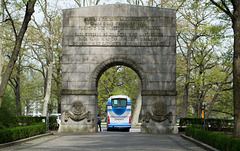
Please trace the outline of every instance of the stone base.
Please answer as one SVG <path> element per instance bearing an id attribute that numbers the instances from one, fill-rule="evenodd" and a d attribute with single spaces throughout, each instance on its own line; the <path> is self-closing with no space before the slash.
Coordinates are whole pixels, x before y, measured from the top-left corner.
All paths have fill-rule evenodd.
<path id="1" fill-rule="evenodd" d="M 92 133 L 97 132 L 95 127 L 91 126 L 93 127 L 82 126 L 78 125 L 60 125 L 59 129 L 58 130 L 59 133 Z"/>
<path id="2" fill-rule="evenodd" d="M 178 134 L 178 127 L 176 126 L 160 126 L 154 127 L 150 126 L 144 127 L 146 126 L 142 126 L 141 129 L 141 133 L 157 134 Z"/>

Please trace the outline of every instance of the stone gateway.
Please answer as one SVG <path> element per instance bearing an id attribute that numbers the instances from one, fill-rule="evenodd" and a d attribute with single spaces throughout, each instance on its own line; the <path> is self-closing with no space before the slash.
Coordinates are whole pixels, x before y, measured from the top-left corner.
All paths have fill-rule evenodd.
<path id="1" fill-rule="evenodd" d="M 60 132 L 92 133 L 97 131 L 97 89 L 98 81 L 102 74 L 109 68 L 116 65 L 123 65 L 131 68 L 138 74 L 141 80 L 142 96 L 142 120 L 141 133 L 165 133 L 174 134 L 179 132 L 176 126 L 176 35 L 176 10 L 171 9 L 129 5 L 127 4 L 112 4 L 99 6 L 63 10 L 63 40 L 62 44 L 63 48 L 62 55 L 62 100 L 61 104 L 62 114 L 62 123 L 59 129 Z"/>

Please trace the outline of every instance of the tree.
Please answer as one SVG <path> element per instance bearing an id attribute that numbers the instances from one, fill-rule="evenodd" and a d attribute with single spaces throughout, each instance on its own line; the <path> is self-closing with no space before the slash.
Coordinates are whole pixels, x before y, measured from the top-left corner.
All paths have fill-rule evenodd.
<path id="1" fill-rule="evenodd" d="M 240 63 L 240 1 L 238 0 L 222 0 L 218 1 L 214 0 L 210 0 L 211 2 L 223 12 L 227 15 L 228 15 L 232 23 L 232 27 L 234 36 L 234 44 L 233 49 L 234 47 L 233 62 L 233 91 L 234 109 L 234 135 L 236 136 L 240 136 L 240 69 L 239 71 Z"/>
<path id="2" fill-rule="evenodd" d="M 55 95 L 56 100 L 57 98 L 58 109 L 58 113 L 61 113 L 61 98 L 62 80 L 62 72 L 61 68 L 62 58 L 62 48 L 61 44 L 62 40 L 62 16 L 58 14 L 59 15 L 55 15 L 55 17 L 52 21 L 52 22 L 54 25 L 54 27 L 52 29 L 54 40 L 53 39 L 54 47 L 53 49 L 55 57 L 56 60 L 53 69 L 53 79 L 52 94 Z"/>
<path id="3" fill-rule="evenodd" d="M 115 95 L 114 88 L 116 91 L 117 84 L 118 86 L 117 77 L 117 71 L 119 70 L 120 66 L 117 66 L 110 68 L 103 73 L 99 80 L 98 85 L 98 114 L 102 115 L 102 113 L 105 113 L 105 107 L 107 104 L 107 100 L 111 95 Z"/>
<path id="4" fill-rule="evenodd" d="M 33 109 L 40 112 L 42 111 L 43 89 L 44 85 L 43 79 L 41 77 L 41 73 L 39 72 L 34 71 L 34 69 L 30 68 L 25 68 L 25 70 L 23 70 L 21 78 L 21 88 L 22 86 L 21 93 L 21 102 L 23 102 L 25 110 L 23 111 L 27 111 L 25 113 L 26 116 L 30 115 L 28 114 L 34 111 L 31 110 Z M 34 104 L 38 104 L 39 106 L 36 108 L 33 107 L 35 107 Z"/>
<path id="5" fill-rule="evenodd" d="M 196 0 L 193 4 L 192 1 L 185 1 L 184 5 L 182 5 L 182 8 L 178 10 L 179 15 L 178 19 L 177 38 L 178 50 L 180 50 L 181 56 L 181 57 L 185 58 L 181 61 L 184 61 L 186 65 L 182 71 L 183 71 L 182 76 L 183 76 L 182 80 L 184 80 L 184 86 L 183 93 L 184 91 L 183 100 L 183 108 L 182 117 L 187 117 L 187 113 L 189 104 L 189 91 L 191 80 L 191 76 L 192 68 L 195 68 L 191 66 L 192 59 L 192 55 L 194 50 L 195 44 L 198 40 L 199 38 L 207 36 L 206 30 L 207 32 L 207 30 L 212 27 L 208 27 L 209 21 L 207 21 L 210 17 L 211 11 L 209 10 L 209 6 L 206 6 L 202 3 Z M 183 70 L 186 69 L 185 71 Z"/>
<path id="6" fill-rule="evenodd" d="M 62 18 L 57 7 L 52 9 L 46 0 L 39 1 L 40 9 L 44 16 L 43 21 L 42 19 L 40 23 L 36 18 L 32 18 L 34 23 L 32 30 L 31 39 L 32 43 L 29 44 L 31 49 L 35 56 L 34 59 L 40 63 L 41 68 L 39 70 L 39 66 L 34 67 L 36 71 L 38 71 L 42 74 L 44 81 L 44 100 L 43 115 L 45 115 L 47 110 L 47 105 L 49 105 L 49 109 L 52 110 L 53 106 L 51 99 L 56 101 L 57 98 L 58 104 L 58 112 L 61 112 L 60 103 L 61 105 L 61 93 L 60 95 L 61 87 L 61 52 L 62 46 L 61 48 L 62 26 Z M 56 3 L 55 5 L 57 5 L 57 1 Z M 55 95 L 54 97 L 51 95 Z"/>
<path id="7" fill-rule="evenodd" d="M 231 90 L 231 86 L 228 85 L 232 83 L 231 76 L 232 70 L 232 66 L 227 66 L 223 65 L 222 61 L 218 61 L 221 59 L 214 50 L 214 46 L 217 46 L 218 41 L 216 40 L 211 40 L 212 37 L 204 39 L 199 39 L 199 40 L 195 45 L 195 47 L 193 53 L 193 58 L 192 65 L 193 63 L 192 77 L 194 77 L 191 81 L 193 82 L 193 86 L 189 89 L 193 90 L 191 94 L 191 98 L 193 98 L 193 107 L 195 112 L 194 113 L 196 117 L 201 117 L 201 115 L 202 105 L 205 104 L 208 109 L 209 113 L 208 111 L 207 117 L 209 116 L 213 107 L 216 102 L 219 95 L 224 91 Z"/>
<path id="8" fill-rule="evenodd" d="M 207 110 L 206 118 L 208 118 L 211 113 L 213 112 L 219 116 L 219 114 L 224 116 L 221 117 L 228 117 L 232 118 L 233 116 L 233 100 L 232 83 L 232 59 L 233 61 L 232 54 L 232 45 L 229 46 L 224 49 L 227 49 L 228 51 L 224 53 L 222 53 L 220 60 L 222 60 L 220 64 L 221 64 L 221 70 L 231 70 L 231 72 L 225 73 L 228 74 L 224 77 L 226 78 L 229 77 L 229 82 L 225 84 L 224 85 L 221 92 L 215 94 L 215 95 L 219 95 L 217 100 L 211 102 L 210 106 Z M 223 79 L 224 79 L 223 74 L 219 74 L 215 72 L 213 74 L 217 76 L 218 77 L 214 79 L 215 82 L 224 81 Z M 213 101 L 216 97 L 214 95 Z M 215 104 L 214 106 L 212 105 Z"/>
<path id="9" fill-rule="evenodd" d="M 19 116 L 23 115 L 22 114 L 21 103 L 21 94 L 20 85 L 22 68 L 23 56 L 24 55 L 20 52 L 17 62 L 14 66 L 14 69 L 11 76 L 9 80 L 10 85 L 14 91 L 16 98 L 17 114 Z"/>
<path id="10" fill-rule="evenodd" d="M 148 6 L 159 7 L 172 8 L 177 9 L 183 5 L 183 3 L 186 1 L 184 0 L 177 0 L 179 1 L 173 0 L 160 0 L 162 1 L 149 0 L 145 1 L 141 0 L 126 0 L 129 4 L 138 5 L 143 5 Z"/>
<path id="11" fill-rule="evenodd" d="M 220 15 L 214 11 L 210 5 L 204 1 L 185 1 L 184 5 L 182 5 L 182 8 L 178 10 L 177 31 L 177 48 L 178 52 L 177 57 L 177 79 L 178 99 L 183 103 L 178 102 L 178 113 L 180 108 L 183 112 L 181 113 L 182 117 L 187 117 L 188 112 L 197 117 L 201 117 L 201 109 L 203 103 L 208 103 L 209 113 L 210 113 L 218 97 L 221 92 L 226 90 L 226 85 L 232 80 L 228 79 L 231 77 L 231 66 L 224 66 L 221 64 L 222 58 L 218 57 L 220 53 L 222 54 L 223 47 L 222 42 L 225 40 L 224 36 L 228 27 L 227 25 L 217 22 L 215 18 L 216 18 Z M 222 79 L 219 78 L 219 75 L 222 75 Z M 219 79 L 217 81 L 213 79 Z"/>
<path id="12" fill-rule="evenodd" d="M 86 0 L 74 0 L 74 1 L 78 6 L 79 7 L 83 7 L 95 5 L 99 5 L 97 4 L 101 1 L 99 0 L 88 0 L 90 1 Z"/>
<path id="13" fill-rule="evenodd" d="M 36 1 L 37 0 L 28 0 L 26 3 L 26 7 L 24 19 L 22 23 L 22 25 L 19 31 L 16 30 L 14 21 L 11 16 L 11 14 L 8 10 L 7 7 L 6 2 L 7 1 L 3 0 L 3 3 L 5 7 L 8 16 L 8 20 L 11 22 L 15 37 L 15 43 L 10 60 L 5 71 L 3 75 L 3 78 L 0 87 L 0 108 L 2 103 L 2 98 L 9 79 L 13 69 L 13 67 L 17 59 L 22 43 L 24 36 L 25 33 L 28 27 L 28 25 L 31 19 L 31 17 L 34 12 L 34 8 Z"/>

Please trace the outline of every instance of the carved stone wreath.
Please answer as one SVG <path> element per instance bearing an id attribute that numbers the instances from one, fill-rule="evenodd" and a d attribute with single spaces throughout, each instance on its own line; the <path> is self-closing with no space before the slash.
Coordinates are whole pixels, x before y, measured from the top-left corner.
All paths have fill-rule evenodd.
<path id="1" fill-rule="evenodd" d="M 155 102 L 152 107 L 153 114 L 158 115 L 156 116 L 161 116 L 165 114 L 166 110 L 166 105 L 161 101 L 159 102 Z"/>
<path id="2" fill-rule="evenodd" d="M 149 123 L 150 118 L 151 119 L 157 122 L 161 122 L 166 120 L 167 118 L 171 124 L 172 120 L 172 112 L 170 112 L 167 114 L 165 114 L 167 109 L 166 110 L 166 106 L 162 101 L 158 101 L 156 102 L 152 105 L 152 109 L 153 115 L 149 112 L 147 112 L 145 118 L 147 123 L 148 121 Z"/>
<path id="3" fill-rule="evenodd" d="M 70 110 L 71 110 L 73 114 L 78 115 L 82 115 L 80 114 L 84 113 L 85 109 L 85 105 L 80 101 L 76 101 L 74 102 L 73 102 L 72 106 Z"/>
<path id="4" fill-rule="evenodd" d="M 83 114 L 84 113 L 86 108 L 84 104 L 80 101 L 77 101 L 73 102 L 72 106 L 70 110 L 70 112 L 68 109 L 65 113 L 65 122 L 67 122 L 69 117 L 73 120 L 76 121 L 80 121 L 86 118 L 87 118 L 88 122 L 90 122 L 91 118 L 91 113 L 89 110 L 87 113 Z"/>

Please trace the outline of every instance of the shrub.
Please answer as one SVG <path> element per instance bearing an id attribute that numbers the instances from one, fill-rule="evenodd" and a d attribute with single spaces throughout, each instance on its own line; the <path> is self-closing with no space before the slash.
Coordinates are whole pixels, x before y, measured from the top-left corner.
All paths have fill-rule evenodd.
<path id="1" fill-rule="evenodd" d="M 4 129 L 16 127 L 21 126 L 28 126 L 32 125 L 36 123 L 42 122 L 43 119 L 46 119 L 46 117 L 35 117 L 19 116 L 13 116 L 15 117 L 0 118 L 0 129 Z M 50 116 L 49 119 L 49 129 L 52 130 L 56 130 L 58 129 L 58 125 L 56 119 L 58 118 L 54 116 Z"/>
<path id="2" fill-rule="evenodd" d="M 50 116 L 49 119 L 49 129 L 52 130 L 57 130 L 58 128 L 57 117 L 55 116 Z"/>
<path id="3" fill-rule="evenodd" d="M 233 127 L 234 123 L 233 123 L 234 121 L 230 119 L 205 119 L 206 129 L 210 131 L 233 131 Z M 203 119 L 201 118 L 180 118 L 180 122 L 179 123 L 180 127 L 186 126 L 199 125 L 203 125 Z"/>
<path id="4" fill-rule="evenodd" d="M 33 124 L 36 123 L 42 122 L 42 119 L 46 117 L 33 117 L 23 116 L 19 116 L 17 117 L 18 123 L 21 123 L 21 125 L 27 125 L 28 126 Z"/>
<path id="5" fill-rule="evenodd" d="M 199 129 L 191 127 L 187 127 L 185 132 L 187 136 L 193 137 L 195 139 L 207 144 L 216 148 L 223 151 L 239 151 L 240 149 L 240 141 L 239 139 L 231 138 L 223 134 L 219 133 L 206 131 Z"/>
<path id="6" fill-rule="evenodd" d="M 13 128 L 5 129 L 0 130 L 0 143 L 4 143 L 13 141 L 29 137 L 41 134 L 46 133 L 46 128 L 45 123 L 41 123 L 43 122 L 33 125 L 24 127 L 17 127 Z"/>

